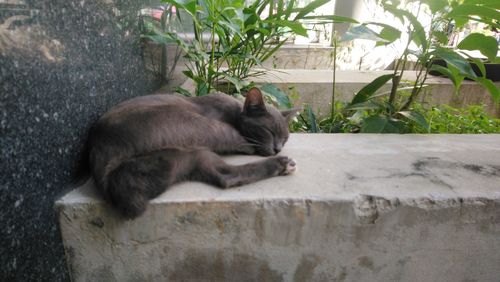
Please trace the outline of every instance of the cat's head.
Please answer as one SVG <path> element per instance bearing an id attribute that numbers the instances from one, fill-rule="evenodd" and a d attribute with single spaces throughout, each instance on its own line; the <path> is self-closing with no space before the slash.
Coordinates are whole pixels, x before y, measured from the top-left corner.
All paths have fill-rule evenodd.
<path id="1" fill-rule="evenodd" d="M 270 106 L 266 107 L 261 91 L 256 88 L 251 88 L 247 94 L 238 125 L 240 133 L 244 136 L 247 141 L 253 145 L 257 154 L 265 156 L 274 155 L 280 152 L 284 145 L 287 141 L 289 136 L 288 123 L 293 116 L 297 113 L 297 109 L 293 109 L 284 111 L 280 111 Z"/>

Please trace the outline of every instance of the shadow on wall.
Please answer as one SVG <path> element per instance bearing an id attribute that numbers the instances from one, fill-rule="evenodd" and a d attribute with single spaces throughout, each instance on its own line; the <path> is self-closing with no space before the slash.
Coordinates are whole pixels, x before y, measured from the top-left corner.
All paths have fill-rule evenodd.
<path id="1" fill-rule="evenodd" d="M 0 215 L 0 281 L 64 281 L 69 280 L 64 258 L 64 252 L 53 207 L 54 202 L 70 184 L 71 169 L 90 125 L 98 116 L 113 105 L 128 98 L 149 93 L 157 86 L 155 80 L 145 72 L 133 20 L 129 15 L 136 15 L 137 7 L 131 7 L 133 1 L 102 1 L 23 1 L 19 0 L 0 3 Z"/>

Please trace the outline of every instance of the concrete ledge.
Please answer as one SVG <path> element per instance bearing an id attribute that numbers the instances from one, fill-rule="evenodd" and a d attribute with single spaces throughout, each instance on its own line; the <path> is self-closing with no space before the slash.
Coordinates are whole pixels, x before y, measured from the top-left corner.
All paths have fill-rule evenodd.
<path id="1" fill-rule="evenodd" d="M 153 201 L 145 215 L 133 221 L 120 221 L 95 192 L 90 182 L 66 195 L 56 203 L 69 267 L 74 281 L 366 281 L 496 281 L 500 275 L 500 148 L 500 135 L 309 135 L 293 134 L 282 153 L 297 160 L 300 170 L 294 175 L 275 178 L 235 189 L 223 191 L 200 183 L 183 183 L 175 186 Z M 228 157 L 231 163 L 243 163 L 258 157 Z"/>
<path id="2" fill-rule="evenodd" d="M 281 70 L 273 70 L 262 76 L 251 79 L 259 85 L 270 83 L 274 84 L 286 93 L 292 96 L 298 94 L 298 99 L 296 104 L 300 105 L 305 103 L 311 105 L 316 112 L 327 114 L 330 110 L 333 75 L 333 70 L 314 70 L 292 69 L 283 69 Z M 420 96 L 418 100 L 433 105 L 439 105 L 444 104 L 459 107 L 471 105 L 487 104 L 486 110 L 492 115 L 500 118 L 500 106 L 495 106 L 491 96 L 488 91 L 481 86 L 471 81 L 464 81 L 460 91 L 459 95 L 454 95 L 454 87 L 451 81 L 446 78 L 433 76 L 429 76 L 426 84 L 429 86 Z M 392 73 L 392 71 L 337 71 L 336 76 L 336 99 L 339 101 L 351 101 L 355 93 L 365 86 L 380 75 Z M 404 80 L 415 81 L 416 77 L 416 71 L 405 71 L 403 78 Z M 389 91 L 389 83 L 385 89 Z M 500 87 L 500 83 L 496 84 Z"/>

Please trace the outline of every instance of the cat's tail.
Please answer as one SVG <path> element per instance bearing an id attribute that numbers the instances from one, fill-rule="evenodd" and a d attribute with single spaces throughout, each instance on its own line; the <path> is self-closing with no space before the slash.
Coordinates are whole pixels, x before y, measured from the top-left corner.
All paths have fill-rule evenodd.
<path id="1" fill-rule="evenodd" d="M 164 152 L 160 151 L 155 151 L 147 154 L 133 157 L 123 160 L 116 160 L 111 162 L 106 166 L 104 174 L 100 182 L 96 180 L 96 184 L 110 203 L 126 218 L 131 219 L 135 218 L 143 214 L 147 207 L 149 199 L 153 198 L 164 192 L 173 182 L 171 178 L 170 163 Z M 99 179 L 99 177 L 94 178 Z"/>

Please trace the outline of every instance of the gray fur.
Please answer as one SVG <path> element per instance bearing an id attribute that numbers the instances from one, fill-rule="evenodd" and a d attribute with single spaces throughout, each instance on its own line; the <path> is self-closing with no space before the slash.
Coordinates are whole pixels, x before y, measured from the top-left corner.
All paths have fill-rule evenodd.
<path id="1" fill-rule="evenodd" d="M 125 217 L 132 218 L 139 216 L 146 210 L 148 200 L 161 194 L 171 185 L 178 182 L 188 180 L 200 181 L 223 188 L 246 184 L 277 175 L 287 174 L 295 169 L 295 162 L 287 157 L 271 157 L 261 161 L 240 166 L 232 166 L 225 163 L 219 155 L 224 154 L 257 154 L 265 156 L 275 155 L 281 150 L 288 137 L 288 122 L 294 111 L 282 113 L 272 107 L 265 107 L 261 92 L 255 87 L 248 92 L 244 105 L 237 100 L 225 94 L 213 94 L 205 96 L 188 98 L 175 95 L 152 95 L 135 98 L 117 105 L 99 119 L 90 130 L 88 144 L 88 160 L 91 172 L 98 188 L 109 202 Z"/>

